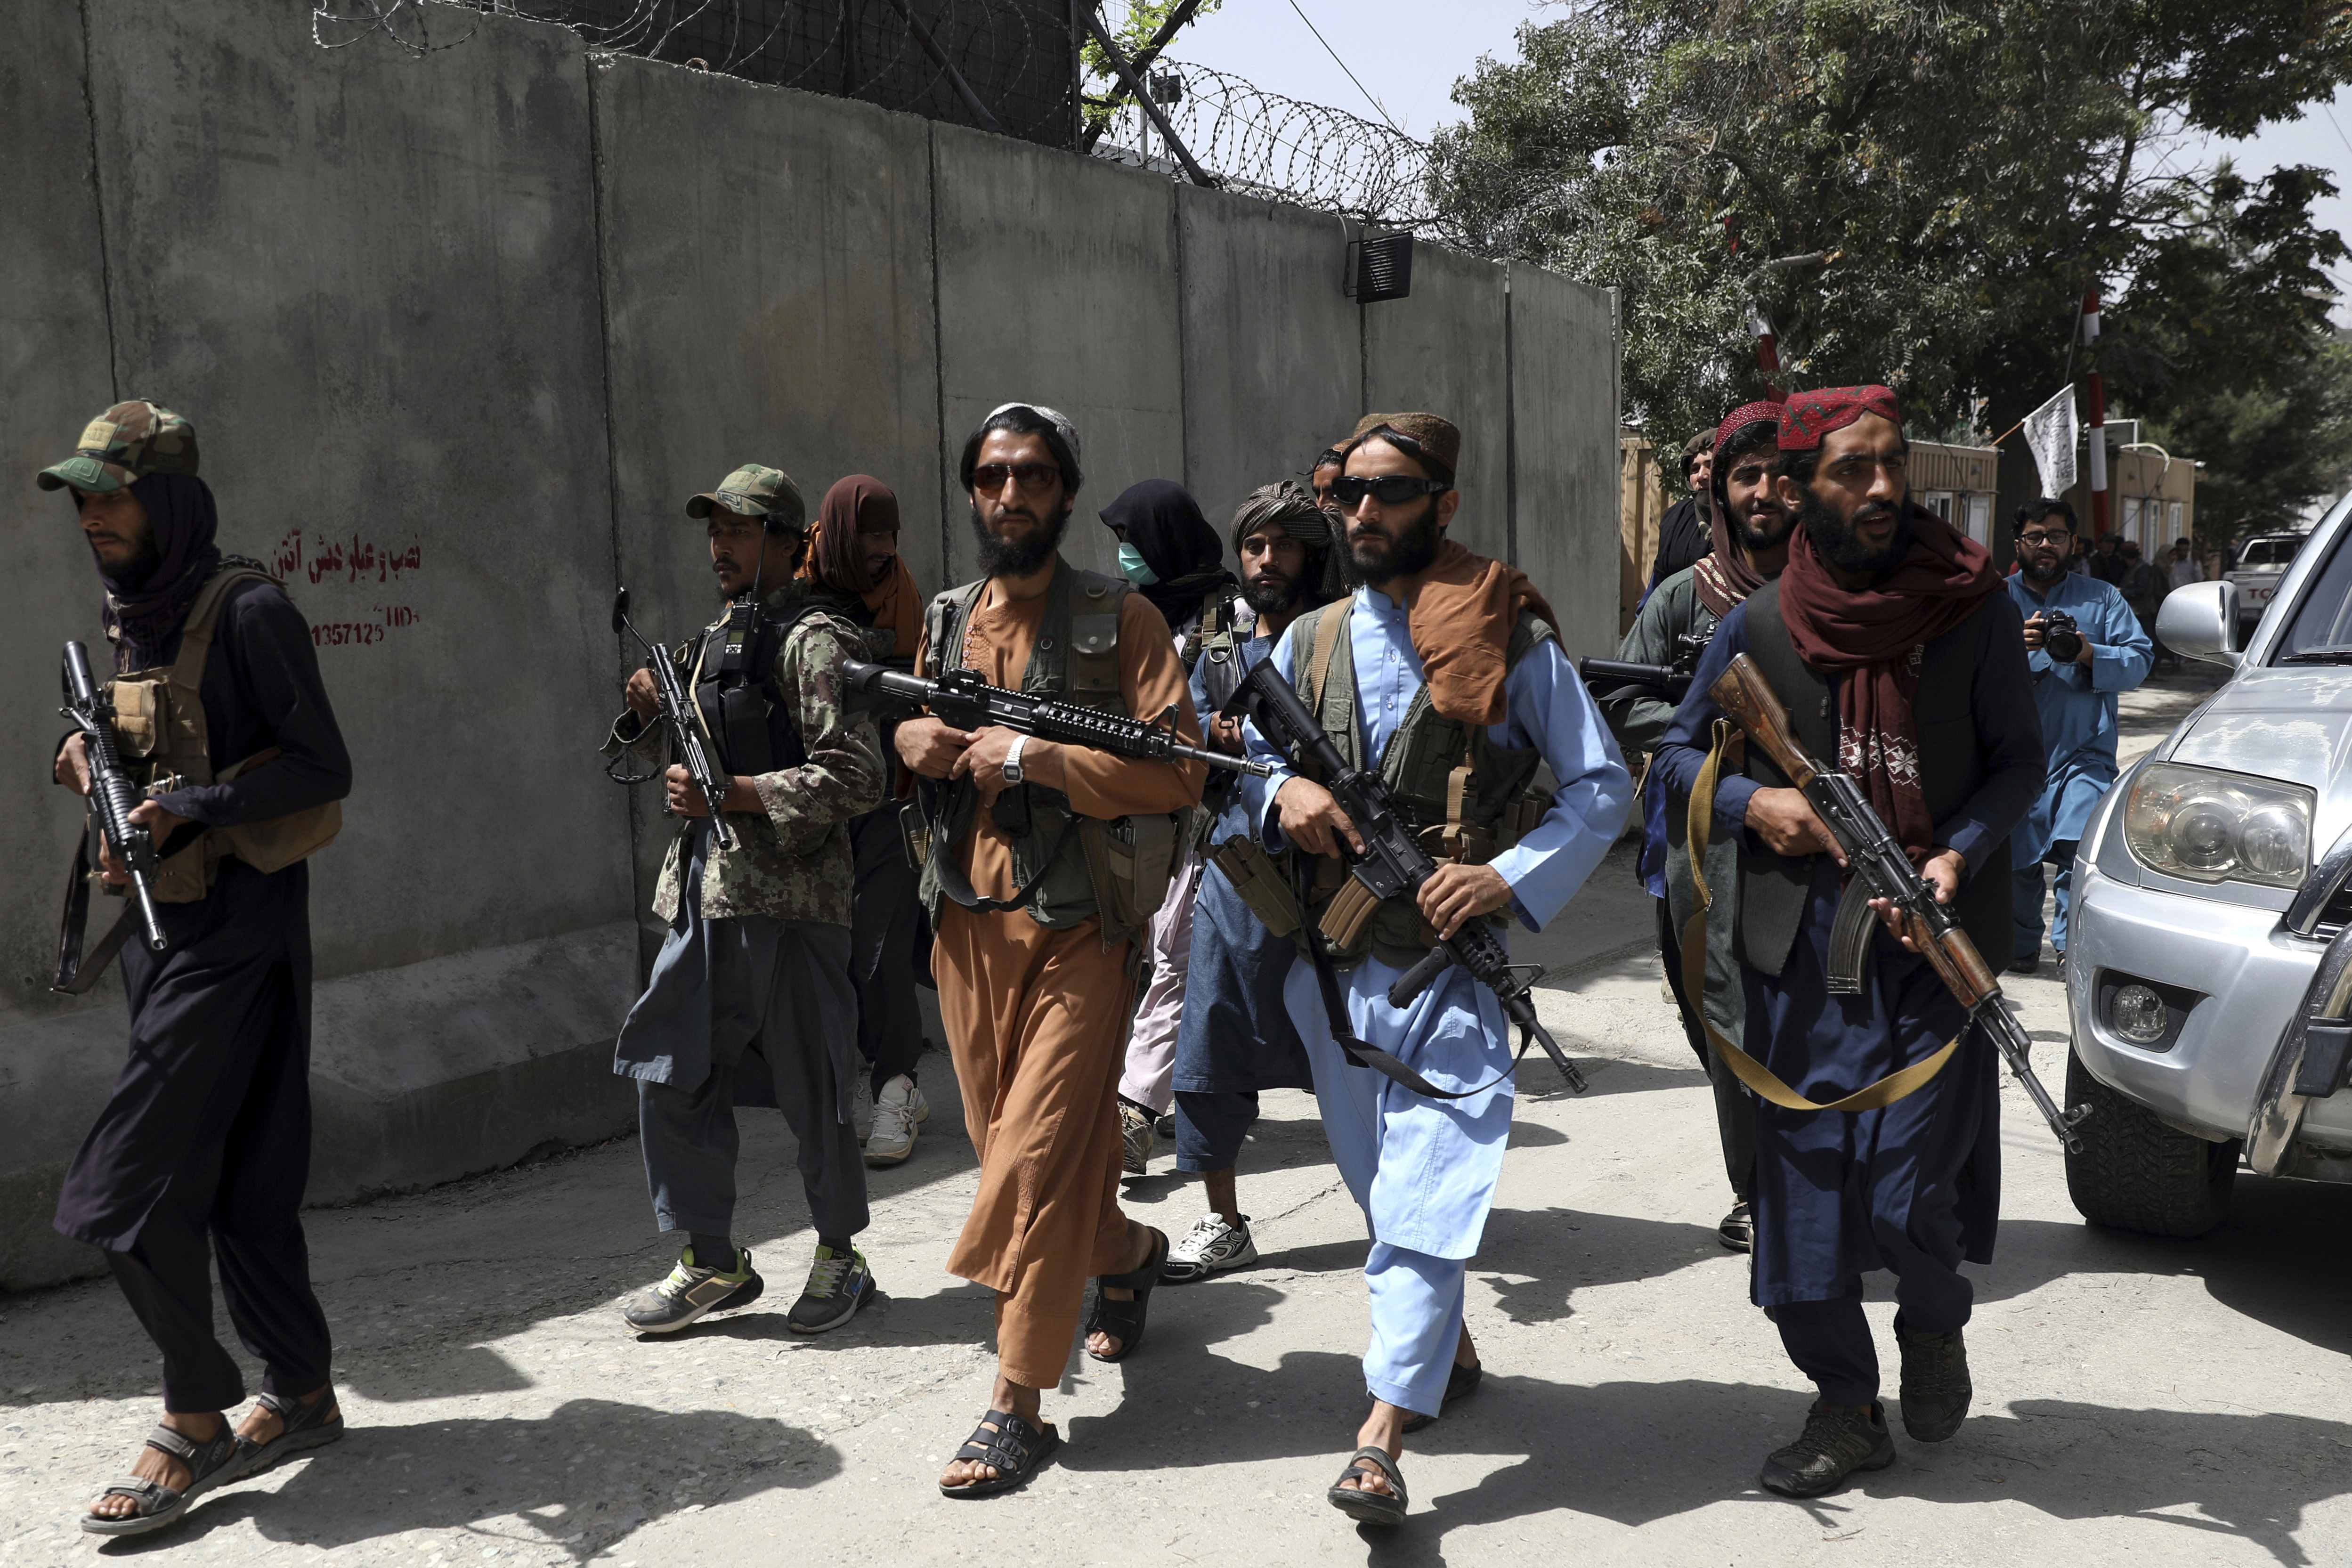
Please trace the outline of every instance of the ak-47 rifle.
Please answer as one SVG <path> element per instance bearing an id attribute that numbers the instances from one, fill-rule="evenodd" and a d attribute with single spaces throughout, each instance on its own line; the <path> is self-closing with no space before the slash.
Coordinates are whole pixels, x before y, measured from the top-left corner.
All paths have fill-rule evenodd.
<path id="1" fill-rule="evenodd" d="M 615 636 L 626 631 L 645 647 L 647 669 L 652 673 L 659 706 L 656 721 L 668 730 L 677 758 L 709 806 L 714 843 L 720 850 L 733 850 L 737 839 L 724 820 L 723 809 L 731 781 L 720 773 L 704 737 L 698 717 L 667 653 L 644 637 L 627 616 L 630 595 L 625 587 L 617 591 L 611 622 Z M 606 771 L 618 782 L 632 784 L 651 781 L 656 774 L 629 776 L 614 771 L 622 763 L 617 756 Z"/>
<path id="2" fill-rule="evenodd" d="M 1352 863 L 1351 876 L 1374 900 L 1413 897 L 1437 868 L 1379 773 L 1351 768 L 1295 690 L 1268 659 L 1261 661 L 1243 679 L 1219 716 L 1247 718 L 1274 744 L 1315 764 L 1330 793 L 1363 838 L 1366 849 Z M 1387 990 L 1391 1005 L 1404 1008 L 1450 965 L 1457 963 L 1498 996 L 1509 1019 L 1521 1032 L 1518 1058 L 1534 1044 L 1540 1044 L 1574 1092 L 1582 1093 L 1588 1082 L 1540 1023 L 1529 993 L 1545 972 L 1538 965 L 1512 963 L 1502 942 L 1482 918 L 1465 921 L 1451 938 L 1443 939 Z M 1336 1040 L 1353 1057 L 1420 1093 L 1434 1098 L 1462 1098 L 1492 1086 L 1451 1092 L 1437 1089 L 1392 1056 L 1355 1038 L 1318 936 L 1311 929 L 1307 932 Z"/>
<path id="3" fill-rule="evenodd" d="M 923 678 L 875 662 L 849 660 L 843 667 L 843 679 L 857 709 L 886 702 L 922 710 L 961 730 L 997 726 L 1044 741 L 1082 746 L 1132 760 L 1202 763 L 1212 767 L 1262 777 L 1272 773 L 1267 763 L 1187 744 L 1177 738 L 1173 706 L 1154 723 L 1030 693 L 992 686 L 971 669 L 949 669 L 935 679 Z"/>
<path id="4" fill-rule="evenodd" d="M 1967 1007 L 1971 1022 L 1989 1035 L 2061 1142 L 2073 1151 L 2082 1146 L 2074 1127 L 2092 1112 L 2088 1104 L 2062 1112 L 2030 1065 L 2031 1039 L 2004 1005 L 1999 983 L 1948 906 L 1943 904 L 1870 805 L 1861 785 L 1852 775 L 1828 770 L 1804 752 L 1789 725 L 1785 709 L 1752 659 L 1741 653 L 1710 689 L 1712 698 L 1804 796 L 1845 856 L 1848 879 L 1832 926 L 1826 967 L 1828 991 L 1837 994 L 1860 994 L 1878 917 L 1870 900 L 1887 899 L 1900 914 L 1904 933 L 1927 959 L 1948 988 Z"/>

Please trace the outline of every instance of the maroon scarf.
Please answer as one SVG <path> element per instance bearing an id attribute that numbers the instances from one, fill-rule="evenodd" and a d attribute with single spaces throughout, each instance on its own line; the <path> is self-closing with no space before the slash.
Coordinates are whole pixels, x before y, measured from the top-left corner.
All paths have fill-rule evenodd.
<path id="1" fill-rule="evenodd" d="M 1903 561 L 1856 592 L 1841 586 L 1801 525 L 1793 531 L 1789 563 L 1780 578 L 1782 616 L 1796 652 L 1811 668 L 1826 672 L 1848 672 L 1840 699 L 1839 769 L 1859 778 L 1874 808 L 1916 864 L 1925 860 L 1932 847 L 1933 825 L 1923 795 L 1913 705 L 1925 644 L 1958 627 L 2001 583 L 1986 551 L 1935 516 L 1914 507 L 1910 512 L 1911 547 Z"/>

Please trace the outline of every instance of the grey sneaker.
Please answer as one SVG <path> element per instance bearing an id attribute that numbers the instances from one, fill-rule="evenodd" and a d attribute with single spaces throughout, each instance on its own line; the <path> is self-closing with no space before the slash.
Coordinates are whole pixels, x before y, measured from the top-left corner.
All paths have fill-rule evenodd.
<path id="1" fill-rule="evenodd" d="M 866 1164 L 877 1167 L 897 1165 L 910 1157 L 916 1142 L 916 1128 L 929 1118 L 929 1108 L 914 1081 L 902 1074 L 887 1082 L 874 1102 L 871 1134 L 865 1141 L 863 1154 Z"/>
<path id="2" fill-rule="evenodd" d="M 1804 1431 L 1795 1442 L 1769 1455 L 1759 1476 L 1759 1483 L 1768 1490 L 1793 1498 L 1811 1498 L 1834 1490 L 1855 1470 L 1877 1470 L 1891 1465 L 1898 1456 L 1880 1405 L 1874 1403 L 1867 1416 L 1849 1409 L 1830 1410 L 1816 1403 L 1810 1413 Z"/>
<path id="3" fill-rule="evenodd" d="M 803 1333 L 823 1332 L 847 1322 L 877 1291 L 877 1285 L 863 1253 L 853 1247 L 844 1256 L 820 1245 L 803 1293 L 787 1316 L 790 1328 Z"/>
<path id="4" fill-rule="evenodd" d="M 1143 1175 L 1154 1145 L 1154 1118 L 1148 1109 L 1122 1097 L 1118 1100 L 1123 1142 L 1123 1171 L 1127 1175 Z"/>
<path id="5" fill-rule="evenodd" d="M 1245 1266 L 1257 1260 L 1258 1255 L 1245 1215 L 1238 1227 L 1227 1226 L 1220 1216 L 1212 1213 L 1198 1219 L 1189 1232 L 1171 1247 L 1160 1274 L 1162 1283 L 1179 1283 L 1200 1279 L 1219 1271 Z"/>
<path id="6" fill-rule="evenodd" d="M 1913 1332 L 1898 1318 L 1895 1327 L 1902 1361 L 1900 1404 L 1907 1434 L 1917 1442 L 1941 1442 L 1956 1434 L 1968 1414 L 1973 1392 L 1961 1329 L 1944 1333 Z"/>
<path id="7" fill-rule="evenodd" d="M 679 1331 L 711 1311 L 737 1310 L 756 1300 L 764 1289 L 763 1280 L 752 1268 L 750 1250 L 739 1248 L 733 1272 L 698 1265 L 690 1244 L 666 1279 L 632 1298 L 622 1309 L 625 1323 L 640 1332 L 661 1333 Z"/>

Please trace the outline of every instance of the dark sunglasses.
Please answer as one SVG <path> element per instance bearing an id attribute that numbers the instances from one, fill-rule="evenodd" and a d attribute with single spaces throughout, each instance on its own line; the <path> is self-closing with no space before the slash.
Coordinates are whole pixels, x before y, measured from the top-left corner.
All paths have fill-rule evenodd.
<path id="1" fill-rule="evenodd" d="M 1013 465 L 991 464 L 977 466 L 972 474 L 973 488 L 985 492 L 1001 492 L 1009 479 L 1016 481 L 1024 490 L 1034 492 L 1043 490 L 1062 479 L 1061 470 L 1054 464 L 1029 462 Z"/>
<path id="2" fill-rule="evenodd" d="M 1398 506 L 1420 496 L 1441 494 L 1455 488 L 1451 480 L 1394 474 L 1374 477 L 1339 476 L 1331 482 L 1332 499 L 1343 507 L 1352 510 L 1369 496 L 1383 506 Z"/>

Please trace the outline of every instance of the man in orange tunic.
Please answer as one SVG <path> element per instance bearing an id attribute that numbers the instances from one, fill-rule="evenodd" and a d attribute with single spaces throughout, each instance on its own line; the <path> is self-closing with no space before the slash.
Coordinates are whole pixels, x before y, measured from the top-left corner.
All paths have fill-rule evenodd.
<path id="1" fill-rule="evenodd" d="M 1201 765 L 1126 760 L 989 727 L 966 732 L 926 716 L 899 726 L 896 749 L 913 772 L 939 783 L 934 852 L 923 880 L 937 935 L 932 963 L 969 1131 L 982 1164 L 979 1188 L 949 1269 L 995 1290 L 999 1370 L 988 1414 L 941 1477 L 945 1495 L 975 1498 L 1021 1486 L 1060 1440 L 1040 1412 L 1042 1388 L 1059 1384 L 1090 1275 L 1101 1287 L 1087 1348 L 1098 1361 L 1119 1361 L 1140 1342 L 1146 1303 L 1168 1248 L 1165 1236 L 1125 1217 L 1116 1198 L 1122 1157 L 1116 1090 L 1135 984 L 1131 941 L 1159 899 L 1149 868 L 1156 853 L 1162 885 L 1183 810 L 1200 799 Z M 1200 743 L 1184 672 L 1161 615 L 1122 580 L 1074 569 L 1057 552 L 1080 480 L 1076 431 L 1054 410 L 1014 403 L 997 409 L 968 440 L 961 462 L 984 578 L 940 595 L 928 614 L 919 670 L 972 668 L 990 682 L 1146 718 L 1174 709 L 1183 740 Z"/>

